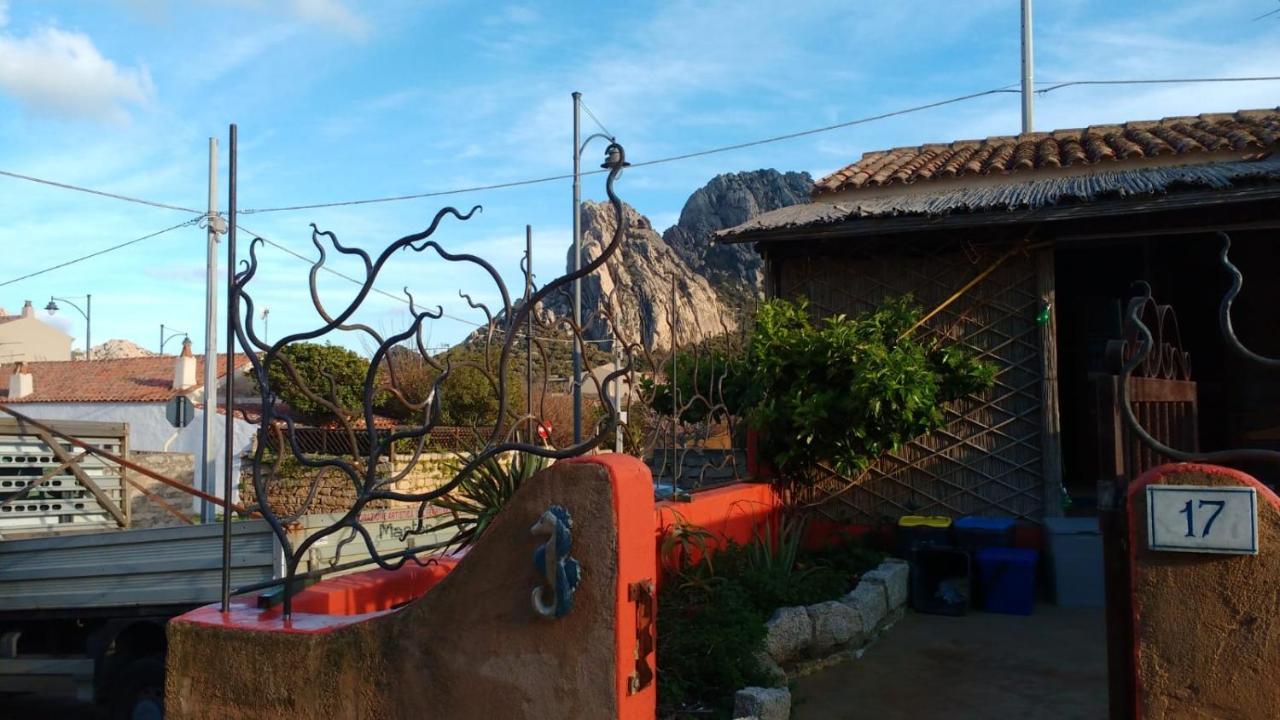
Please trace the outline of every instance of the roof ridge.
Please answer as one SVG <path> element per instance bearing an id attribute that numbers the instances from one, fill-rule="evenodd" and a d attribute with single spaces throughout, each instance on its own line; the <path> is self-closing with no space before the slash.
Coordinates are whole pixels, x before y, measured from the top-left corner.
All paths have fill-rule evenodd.
<path id="1" fill-rule="evenodd" d="M 859 160 L 815 181 L 812 192 L 816 195 L 840 190 L 914 183 L 940 177 L 953 177 L 1094 164 L 1106 160 L 1124 161 L 1167 155 L 1182 155 L 1227 150 L 1267 149 L 1280 143 L 1280 107 L 1162 117 L 1158 120 L 1135 120 L 1042 131 L 903 146 L 864 152 Z"/>

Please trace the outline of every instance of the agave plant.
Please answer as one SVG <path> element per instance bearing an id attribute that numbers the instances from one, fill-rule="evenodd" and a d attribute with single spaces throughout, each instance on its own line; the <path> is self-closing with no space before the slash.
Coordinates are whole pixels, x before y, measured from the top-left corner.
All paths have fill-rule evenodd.
<path id="1" fill-rule="evenodd" d="M 526 481 L 549 464 L 548 458 L 522 452 L 513 452 L 487 458 L 462 477 L 458 485 L 449 493 L 432 501 L 433 505 L 448 512 L 453 517 L 437 526 L 440 531 L 454 530 L 454 534 L 448 543 L 449 547 L 462 548 L 474 543 L 485 531 L 497 515 Z M 458 457 L 452 470 L 458 473 L 475 455 L 462 454 Z"/>

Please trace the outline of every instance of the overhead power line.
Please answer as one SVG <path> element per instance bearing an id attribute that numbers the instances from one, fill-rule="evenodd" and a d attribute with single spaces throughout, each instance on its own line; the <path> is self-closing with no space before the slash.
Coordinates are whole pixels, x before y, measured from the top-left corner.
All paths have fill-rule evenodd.
<path id="1" fill-rule="evenodd" d="M 1002 93 L 1016 93 L 1013 84 L 937 101 L 815 128 L 650 160 L 632 163 L 632 167 L 650 166 L 721 153 L 789 140 L 855 126 Z M 573 174 L 565 173 L 529 179 L 427 192 L 373 198 L 240 210 L 241 214 L 258 214 L 395 202 L 533 185 L 571 179 Z M 1067 87 L 1082 86 L 1172 84 L 1273 81 L 1280 80 L 1280 76 L 1254 76 L 1248 77 L 1103 80 L 1078 80 L 1058 83 L 1034 92 L 1043 94 Z M 195 209 L 128 196 L 1 170 L 0 175 L 22 180 L 159 208 L 196 213 Z M 604 173 L 606 169 L 581 172 L 582 176 Z M 604 129 L 588 108 L 588 114 Z"/>
<path id="2" fill-rule="evenodd" d="M 1228 83 L 1266 81 L 1275 81 L 1280 80 L 1280 76 L 1256 76 L 1252 77 L 1195 78 L 1146 79 L 1142 80 L 1081 80 L 1052 83 L 1050 87 L 1034 90 L 1038 94 L 1043 94 L 1067 87 L 1080 86 L 1144 85 L 1155 84 L 1181 84 L 1214 83 L 1224 82 Z"/>
<path id="3" fill-rule="evenodd" d="M 201 214 L 196 217 L 161 230 L 121 243 L 47 267 L 0 283 L 0 287 L 6 286 L 97 257 L 164 234 L 184 227 L 194 225 L 204 218 L 205 214 Z"/>
<path id="4" fill-rule="evenodd" d="M 579 98 L 579 105 L 586 113 L 599 129 L 602 133 L 610 138 L 615 138 L 614 134 L 609 131 L 587 105 L 587 104 Z"/>
<path id="5" fill-rule="evenodd" d="M 201 212 L 191 208 L 108 192 L 61 182 L 45 179 L 8 171 L 0 170 L 0 175 L 26 181 L 78 192 L 86 193 L 118 200 L 164 209 L 193 213 Z"/>

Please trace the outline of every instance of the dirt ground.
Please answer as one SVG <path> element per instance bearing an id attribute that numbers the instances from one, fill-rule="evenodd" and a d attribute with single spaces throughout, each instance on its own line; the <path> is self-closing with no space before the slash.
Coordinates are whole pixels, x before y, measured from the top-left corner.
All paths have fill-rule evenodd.
<path id="1" fill-rule="evenodd" d="M 797 680 L 793 688 L 793 720 L 822 720 L 947 718 L 951 720 L 986 720 L 996 718 L 1017 718 L 1021 720 L 1098 720 L 1107 716 L 1105 624 L 1102 608 L 1065 608 L 1039 604 L 1031 617 L 974 613 L 959 618 L 909 613 L 858 660 L 850 661 Z"/>

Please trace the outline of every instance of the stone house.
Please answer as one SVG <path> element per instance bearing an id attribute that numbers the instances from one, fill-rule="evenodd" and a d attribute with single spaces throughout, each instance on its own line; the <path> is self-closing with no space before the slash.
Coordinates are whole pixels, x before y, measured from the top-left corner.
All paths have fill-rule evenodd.
<path id="1" fill-rule="evenodd" d="M 1280 286 L 1269 280 L 1280 259 L 1280 110 L 1261 109 L 929 144 L 871 152 L 814 184 L 811 202 L 768 212 L 717 234 L 721 243 L 752 243 L 764 259 L 766 295 L 807 299 L 816 316 L 865 311 L 891 297 L 909 294 L 926 310 L 943 307 L 925 326 L 927 331 L 963 343 L 998 366 L 997 384 L 989 393 L 954 404 L 944 429 L 913 441 L 877 463 L 860 479 L 832 478 L 830 516 L 844 521 L 873 522 L 906 514 L 1003 515 L 1035 520 L 1062 513 L 1064 486 L 1081 509 L 1094 501 L 1102 449 L 1091 377 L 1116 371 L 1107 345 L 1122 335 L 1121 311 L 1139 279 L 1152 286 L 1154 300 L 1176 309 L 1176 320 L 1161 323 L 1166 341 L 1189 353 L 1198 389 L 1199 427 L 1195 427 L 1196 397 L 1191 398 L 1192 427 L 1181 446 L 1214 449 L 1274 443 L 1280 436 L 1280 382 L 1225 349 L 1217 309 L 1232 279 L 1220 262 L 1221 230 L 1232 237 L 1231 258 L 1246 276 L 1245 290 L 1233 307 L 1236 332 L 1255 351 L 1275 357 L 1280 349 L 1271 314 L 1280 301 Z"/>

